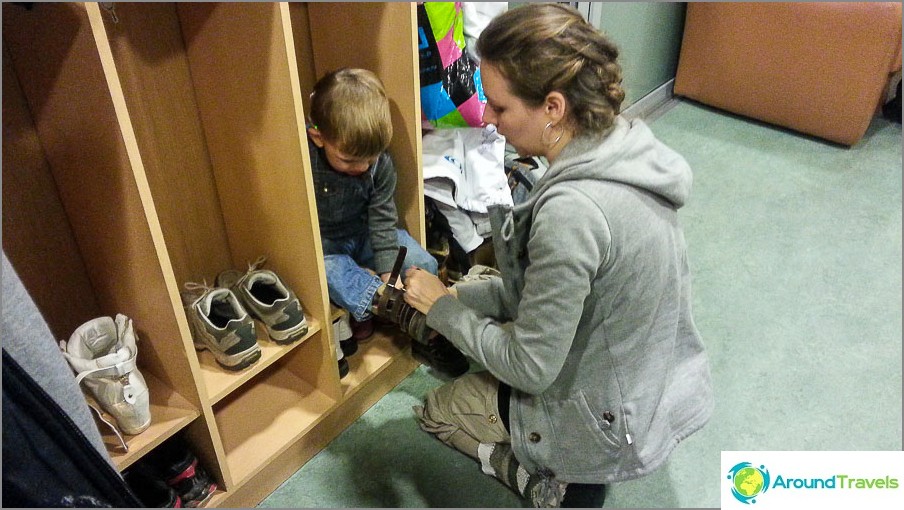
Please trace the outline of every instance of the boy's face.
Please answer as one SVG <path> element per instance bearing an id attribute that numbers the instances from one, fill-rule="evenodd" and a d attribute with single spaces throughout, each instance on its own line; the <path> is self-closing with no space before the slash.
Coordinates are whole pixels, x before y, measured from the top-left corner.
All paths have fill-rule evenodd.
<path id="1" fill-rule="evenodd" d="M 335 145 L 325 140 L 319 130 L 312 128 L 308 128 L 308 132 L 315 144 L 319 147 L 323 149 L 328 163 L 337 172 L 353 176 L 361 175 L 367 171 L 371 165 L 375 163 L 377 156 L 366 158 L 359 158 L 347 155 Z"/>

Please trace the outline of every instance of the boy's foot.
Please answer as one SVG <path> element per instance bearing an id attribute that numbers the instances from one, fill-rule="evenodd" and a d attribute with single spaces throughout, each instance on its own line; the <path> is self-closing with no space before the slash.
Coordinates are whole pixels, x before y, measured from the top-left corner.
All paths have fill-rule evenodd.
<path id="1" fill-rule="evenodd" d="M 404 246 L 400 246 L 396 260 L 387 282 L 378 288 L 373 298 L 372 312 L 375 316 L 397 325 L 405 333 L 417 341 L 424 342 L 432 336 L 433 330 L 426 325 L 426 316 L 407 304 L 404 300 L 404 289 L 400 286 L 400 272 L 408 249 Z"/>
<path id="2" fill-rule="evenodd" d="M 358 341 L 352 337 L 347 340 L 339 341 L 340 347 L 345 357 L 351 356 L 357 352 L 358 348 Z"/>
<path id="3" fill-rule="evenodd" d="M 405 291 L 388 285 L 382 285 L 375 295 L 375 301 L 372 311 L 375 317 L 396 325 L 404 332 L 416 341 L 424 342 L 435 333 L 426 323 L 426 316 L 406 303 L 403 297 Z"/>
<path id="4" fill-rule="evenodd" d="M 438 371 L 450 377 L 455 378 L 461 376 L 469 370 L 470 366 L 468 360 L 461 352 L 444 337 L 437 334 L 423 343 L 416 341 L 412 341 L 412 356 Z"/>
<path id="5" fill-rule="evenodd" d="M 350 320 L 350 325 L 352 332 L 352 338 L 358 342 L 366 340 L 372 336 L 375 330 L 374 319 L 370 318 L 361 322 L 356 321 L 353 317 Z"/>

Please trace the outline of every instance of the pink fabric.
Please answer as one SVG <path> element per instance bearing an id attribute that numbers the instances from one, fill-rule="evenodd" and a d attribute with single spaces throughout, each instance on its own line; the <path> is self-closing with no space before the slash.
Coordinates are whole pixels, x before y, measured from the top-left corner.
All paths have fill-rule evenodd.
<path id="1" fill-rule="evenodd" d="M 482 116 L 486 104 L 479 100 L 478 94 L 475 93 L 466 101 L 459 106 L 458 109 L 464 119 L 469 125 L 474 127 L 483 126 Z"/>
<path id="2" fill-rule="evenodd" d="M 450 29 L 449 31 L 443 39 L 437 41 L 437 46 L 442 62 L 443 68 L 447 68 L 454 62 L 462 56 L 462 49 L 457 44 L 454 39 L 454 30 Z"/>

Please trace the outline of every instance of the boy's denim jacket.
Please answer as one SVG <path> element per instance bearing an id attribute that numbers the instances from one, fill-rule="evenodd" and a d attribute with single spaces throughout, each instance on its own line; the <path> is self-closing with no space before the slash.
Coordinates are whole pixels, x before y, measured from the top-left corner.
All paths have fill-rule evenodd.
<path id="1" fill-rule="evenodd" d="M 374 255 L 375 270 L 378 274 L 390 272 L 398 251 L 397 223 L 398 217 L 394 200 L 397 178 L 393 162 L 388 153 L 382 153 L 368 171 L 359 176 L 352 176 L 335 171 L 328 163 L 323 150 L 308 139 L 321 237 L 333 240 L 338 240 L 361 236 L 369 232 Z"/>

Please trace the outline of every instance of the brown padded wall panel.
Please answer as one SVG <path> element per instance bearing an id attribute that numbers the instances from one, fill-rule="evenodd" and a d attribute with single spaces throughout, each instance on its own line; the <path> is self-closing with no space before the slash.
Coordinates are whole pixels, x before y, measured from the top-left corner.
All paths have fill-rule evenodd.
<path id="1" fill-rule="evenodd" d="M 846 145 L 854 145 L 863 136 L 880 101 L 901 45 L 901 3 L 689 3 L 674 90 L 676 94 L 708 105 Z"/>

